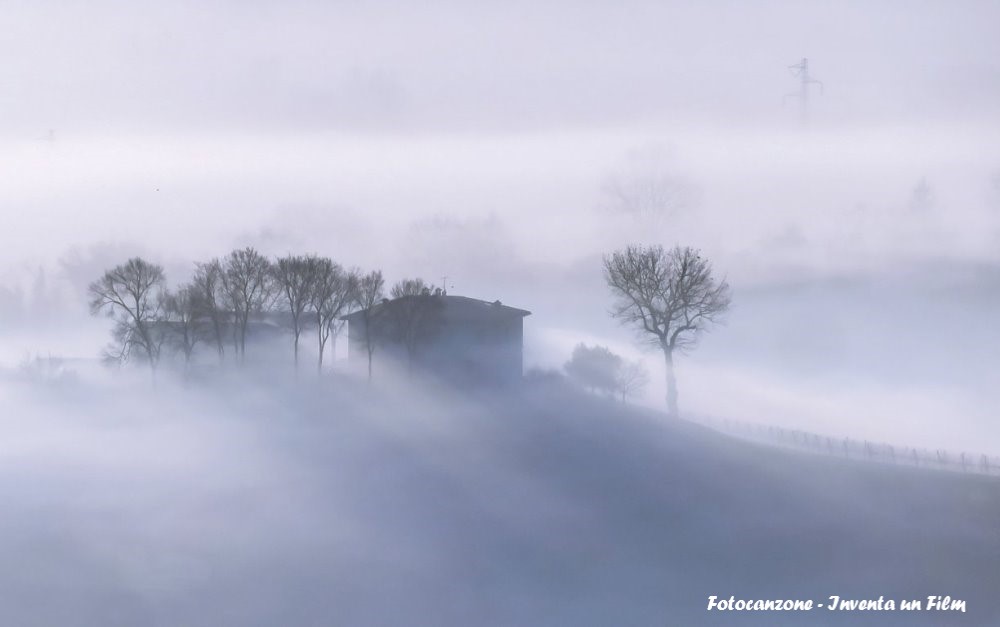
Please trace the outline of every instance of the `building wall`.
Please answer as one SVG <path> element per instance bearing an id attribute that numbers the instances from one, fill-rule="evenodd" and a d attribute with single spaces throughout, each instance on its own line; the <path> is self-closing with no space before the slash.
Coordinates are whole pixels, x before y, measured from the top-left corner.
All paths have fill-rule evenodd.
<path id="1" fill-rule="evenodd" d="M 426 374 L 438 376 L 457 384 L 486 385 L 509 383 L 521 379 L 523 366 L 523 321 L 521 317 L 512 316 L 503 319 L 449 321 L 415 350 L 412 367 Z M 364 321 L 361 317 L 350 320 L 348 329 L 349 359 L 359 367 L 367 367 L 367 354 L 364 335 Z M 378 342 L 373 359 L 375 364 L 389 360 L 394 361 L 401 367 L 409 367 L 409 356 L 404 346 L 387 342 L 379 338 L 373 338 Z"/>

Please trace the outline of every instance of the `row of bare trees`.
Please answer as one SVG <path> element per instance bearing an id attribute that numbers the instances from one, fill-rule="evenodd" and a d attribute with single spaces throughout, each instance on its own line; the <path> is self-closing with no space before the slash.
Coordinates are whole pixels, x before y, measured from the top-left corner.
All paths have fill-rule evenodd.
<path id="1" fill-rule="evenodd" d="M 89 287 L 90 309 L 93 314 L 103 313 L 114 319 L 113 342 L 106 354 L 112 360 L 123 362 L 138 359 L 146 362 L 155 370 L 166 348 L 182 355 L 186 366 L 190 363 L 197 347 L 202 344 L 214 346 L 221 364 L 230 346 L 236 363 L 245 362 L 248 329 L 253 318 L 265 312 L 278 312 L 288 319 L 294 347 L 295 367 L 299 365 L 300 339 L 305 329 L 313 327 L 318 354 L 317 367 L 321 372 L 328 343 L 334 342 L 343 325 L 342 316 L 353 309 L 369 310 L 383 298 L 384 282 L 381 271 L 362 272 L 357 269 L 346 269 L 329 258 L 315 255 L 290 255 L 272 260 L 250 247 L 233 251 L 224 257 L 197 264 L 191 280 L 170 290 L 162 266 L 136 257 L 107 271 Z"/>
<path id="2" fill-rule="evenodd" d="M 120 362 L 140 357 L 155 369 L 165 345 L 183 354 L 187 365 L 199 343 L 213 343 L 221 362 L 230 343 L 237 363 L 245 361 L 248 325 L 255 315 L 268 311 L 288 313 L 297 369 L 300 339 L 305 328 L 315 325 L 319 368 L 322 372 L 325 349 L 343 327 L 342 316 L 352 310 L 360 311 L 363 345 L 367 351 L 369 379 L 377 338 L 388 339 L 404 347 L 411 363 L 419 345 L 434 333 L 438 302 L 430 293 L 429 286 L 419 279 L 402 280 L 391 289 L 392 305 L 378 307 L 385 297 L 385 284 L 381 271 L 346 270 L 329 258 L 312 255 L 289 255 L 273 261 L 252 248 L 244 248 L 196 266 L 193 279 L 170 292 L 161 266 L 136 257 L 106 272 L 89 287 L 91 312 L 104 312 L 115 320 L 113 343 L 107 355 Z M 668 412 L 678 416 L 677 388 L 673 365 L 675 354 L 693 348 L 701 334 L 720 321 L 732 302 L 728 283 L 715 277 L 710 262 L 691 247 L 629 246 L 604 257 L 604 276 L 616 299 L 612 315 L 636 330 L 643 341 L 661 350 L 665 361 Z"/>

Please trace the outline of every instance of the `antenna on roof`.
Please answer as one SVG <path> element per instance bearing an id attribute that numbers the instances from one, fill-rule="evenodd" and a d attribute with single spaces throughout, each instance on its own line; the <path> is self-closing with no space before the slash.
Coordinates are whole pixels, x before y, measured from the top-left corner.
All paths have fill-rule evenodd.
<path id="1" fill-rule="evenodd" d="M 442 277 L 442 295 L 447 295 L 447 281 L 448 277 L 446 275 Z"/>

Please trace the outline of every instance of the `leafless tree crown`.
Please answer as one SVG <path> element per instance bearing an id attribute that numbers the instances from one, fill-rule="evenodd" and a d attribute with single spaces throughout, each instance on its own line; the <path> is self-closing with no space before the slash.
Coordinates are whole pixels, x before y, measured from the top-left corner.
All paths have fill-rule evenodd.
<path id="1" fill-rule="evenodd" d="M 603 188 L 607 210 L 633 217 L 644 222 L 658 223 L 695 206 L 698 201 L 698 188 L 685 178 L 673 173 L 665 150 L 657 146 L 650 146 L 631 152 L 619 168 L 608 176 Z"/>
<path id="2" fill-rule="evenodd" d="M 629 246 L 604 258 L 604 272 L 607 283 L 617 299 L 611 314 L 624 323 L 633 325 L 644 338 L 662 349 L 671 351 L 693 347 L 700 333 L 713 323 L 720 322 L 731 301 L 730 288 L 725 280 L 718 281 L 713 277 L 711 264 L 694 248 L 677 246 L 668 251 L 661 246 Z"/>
<path id="3" fill-rule="evenodd" d="M 249 247 L 231 252 L 224 260 L 222 266 L 223 271 L 221 277 L 227 304 L 233 313 L 236 322 L 234 344 L 241 358 L 245 357 L 246 335 L 250 316 L 266 309 L 272 302 L 274 295 L 271 266 L 269 259 L 254 249 Z"/>
<path id="4" fill-rule="evenodd" d="M 627 397 L 638 395 L 648 384 L 650 379 L 648 371 L 640 361 L 627 361 L 622 364 L 617 373 L 616 380 L 617 388 L 621 396 L 622 402 L 626 402 Z"/>
<path id="5" fill-rule="evenodd" d="M 163 290 L 165 278 L 162 266 L 148 262 L 136 256 L 106 272 L 101 278 L 91 284 L 88 289 L 91 314 L 106 312 L 108 316 L 116 319 L 116 325 L 113 331 L 114 345 L 106 356 L 121 362 L 127 362 L 137 348 L 154 368 L 159 358 L 163 337 L 157 331 L 155 324 L 163 308 Z"/>
<path id="6" fill-rule="evenodd" d="M 226 304 L 227 300 L 223 280 L 223 269 L 220 260 L 216 258 L 208 262 L 196 264 L 196 270 L 191 282 L 191 287 L 194 294 L 195 306 L 199 316 L 208 320 L 211 327 L 211 338 L 216 348 L 220 361 L 224 358 L 224 328 L 231 320 L 232 312 L 227 309 Z"/>
<path id="7" fill-rule="evenodd" d="M 416 296 L 425 295 L 430 293 L 430 286 L 422 279 L 417 278 L 413 279 L 403 279 L 394 284 L 390 291 L 391 298 L 395 299 L 407 296 Z"/>
<path id="8" fill-rule="evenodd" d="M 368 358 L 368 376 L 371 381 L 372 369 L 372 357 L 376 347 L 375 336 L 373 332 L 373 325 L 375 321 L 375 305 L 381 302 L 384 297 L 384 279 L 381 271 L 376 270 L 359 277 L 357 283 L 357 287 L 355 291 L 355 303 L 361 312 L 364 323 L 364 335 L 363 339 Z"/>
<path id="9" fill-rule="evenodd" d="M 299 339 L 305 321 L 303 317 L 313 300 L 319 269 L 319 258 L 314 255 L 288 255 L 277 260 L 271 267 L 276 290 L 279 294 L 284 306 L 291 316 L 295 364 L 298 368 L 299 358 Z"/>
<path id="10" fill-rule="evenodd" d="M 319 357 L 318 362 L 318 369 L 322 371 L 325 347 L 330 337 L 335 340 L 344 323 L 340 319 L 341 315 L 346 312 L 355 300 L 358 282 L 358 270 L 347 271 L 327 257 L 317 259 L 315 280 L 311 297 L 311 305 L 317 316 Z"/>
<path id="11" fill-rule="evenodd" d="M 186 365 L 190 365 L 195 350 L 198 344 L 211 337 L 211 322 L 209 318 L 203 315 L 198 301 L 199 297 L 197 288 L 192 284 L 186 284 L 171 292 L 167 292 L 164 298 L 164 309 L 165 319 L 161 321 L 159 326 L 168 334 L 168 342 L 174 349 L 182 354 Z"/>

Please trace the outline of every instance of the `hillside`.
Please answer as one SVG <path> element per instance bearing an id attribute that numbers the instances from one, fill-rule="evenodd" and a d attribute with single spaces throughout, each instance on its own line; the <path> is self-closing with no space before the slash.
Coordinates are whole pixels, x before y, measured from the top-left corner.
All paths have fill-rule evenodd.
<path id="1" fill-rule="evenodd" d="M 0 576 L 0 623 L 23 625 L 738 625 L 994 625 L 1000 623 L 1000 480 L 815 457 L 749 444 L 692 425 L 556 387 L 536 386 L 521 394 L 441 400 L 440 392 L 311 389 L 279 384 L 269 388 L 228 383 L 212 389 L 160 385 L 151 393 L 133 385 L 95 389 L 80 384 L 59 390 L 7 385 L 0 435 L 7 444 L 0 460 L 0 488 L 5 505 L 0 552 L 8 566 Z M 902 612 L 706 613 L 707 597 L 800 598 L 825 603 L 833 593 L 848 598 L 924 599 L 934 593 L 967 601 L 968 613 Z"/>

